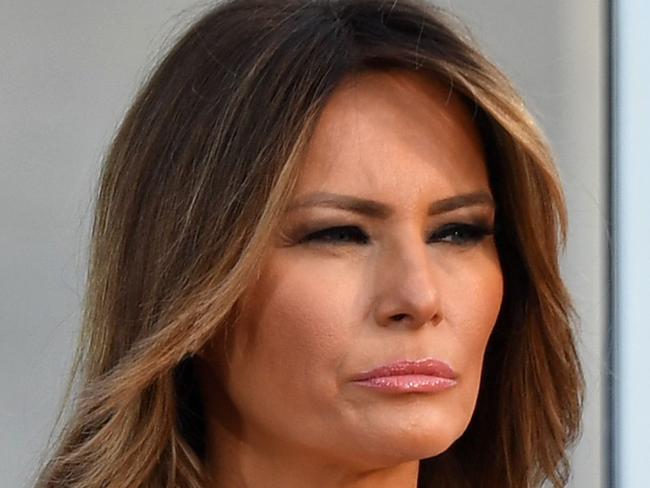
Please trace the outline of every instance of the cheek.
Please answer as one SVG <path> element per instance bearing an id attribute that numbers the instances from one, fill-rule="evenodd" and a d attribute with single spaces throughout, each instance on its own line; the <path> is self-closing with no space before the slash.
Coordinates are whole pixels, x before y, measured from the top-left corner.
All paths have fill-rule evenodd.
<path id="1" fill-rule="evenodd" d="M 449 290 L 447 316 L 451 325 L 451 329 L 456 338 L 459 348 L 463 352 L 464 368 L 474 390 L 478 390 L 484 355 L 488 340 L 493 330 L 501 305 L 503 297 L 503 277 L 496 253 L 491 253 L 487 256 L 469 263 L 463 271 L 457 271 L 462 278 L 454 281 L 455 286 Z"/>
<path id="2" fill-rule="evenodd" d="M 283 402 L 290 395 L 293 401 L 303 404 L 308 403 L 318 396 L 320 401 L 334 392 L 336 384 L 336 370 L 341 363 L 352 333 L 348 325 L 354 323 L 352 298 L 355 281 L 348 271 L 331 266 L 327 269 L 311 269 L 307 263 L 296 260 L 292 262 L 279 259 L 266 268 L 261 278 L 250 290 L 243 302 L 241 319 L 234 334 L 235 338 L 232 369 L 239 372 L 234 381 L 255 384 L 254 388 L 266 390 L 271 383 L 274 389 L 265 393 L 272 396 L 279 391 L 278 400 Z"/>
<path id="3" fill-rule="evenodd" d="M 449 312 L 451 316 L 463 316 L 463 320 L 459 320 L 458 332 L 462 334 L 469 343 L 479 346 L 487 341 L 495 323 L 501 305 L 503 292 L 501 274 L 497 271 L 490 273 L 485 273 L 473 279 L 468 272 L 462 288 L 457 289 L 456 310 Z"/>

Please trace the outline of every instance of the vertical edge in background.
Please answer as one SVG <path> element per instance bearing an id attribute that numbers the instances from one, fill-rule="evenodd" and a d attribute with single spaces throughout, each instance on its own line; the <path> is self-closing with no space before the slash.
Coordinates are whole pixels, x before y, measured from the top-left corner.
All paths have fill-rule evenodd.
<path id="1" fill-rule="evenodd" d="M 606 84 L 606 154 L 607 160 L 605 164 L 607 187 L 606 201 L 608 218 L 606 239 L 607 259 L 606 293 L 607 297 L 607 320 L 604 356 L 606 360 L 605 380 L 606 384 L 605 407 L 606 424 L 605 429 L 605 456 L 604 465 L 606 488 L 614 488 L 618 487 L 617 428 L 617 410 L 618 342 L 618 336 L 617 266 L 617 243 L 618 239 L 617 224 L 617 173 L 616 169 L 617 155 L 617 94 L 617 0 L 605 0 L 605 13 L 606 33 L 605 50 L 607 77 Z"/>

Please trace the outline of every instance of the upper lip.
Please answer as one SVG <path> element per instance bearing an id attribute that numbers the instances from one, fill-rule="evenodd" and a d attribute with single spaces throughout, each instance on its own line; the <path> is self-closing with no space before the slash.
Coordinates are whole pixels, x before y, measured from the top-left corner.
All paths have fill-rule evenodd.
<path id="1" fill-rule="evenodd" d="M 457 374 L 448 364 L 443 361 L 432 358 L 426 358 L 417 360 L 402 360 L 380 366 L 370 370 L 362 372 L 354 377 L 354 381 L 361 381 L 374 378 L 395 376 L 412 375 L 426 375 L 451 379 L 456 379 Z"/>

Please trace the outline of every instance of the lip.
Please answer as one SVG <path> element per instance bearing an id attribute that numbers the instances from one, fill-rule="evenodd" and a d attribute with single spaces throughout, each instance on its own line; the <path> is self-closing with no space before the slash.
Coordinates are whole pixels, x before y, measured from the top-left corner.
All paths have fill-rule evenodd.
<path id="1" fill-rule="evenodd" d="M 363 372 L 355 376 L 351 381 L 355 384 L 369 389 L 392 393 L 433 393 L 445 390 L 457 384 L 457 374 L 448 364 L 443 361 L 431 358 L 416 360 L 403 360 L 380 366 L 371 370 Z"/>

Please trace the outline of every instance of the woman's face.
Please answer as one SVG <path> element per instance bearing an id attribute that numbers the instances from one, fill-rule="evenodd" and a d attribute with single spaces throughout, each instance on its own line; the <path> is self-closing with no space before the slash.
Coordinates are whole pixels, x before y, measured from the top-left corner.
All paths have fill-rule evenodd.
<path id="1" fill-rule="evenodd" d="M 328 462 L 357 463 L 359 468 L 381 467 L 437 455 L 447 449 L 466 429 L 477 400 L 484 352 L 502 301 L 502 274 L 493 238 L 494 211 L 482 145 L 470 111 L 445 87 L 411 73 L 394 71 L 361 75 L 347 80 L 332 96 L 315 129 L 293 199 L 260 272 L 241 300 L 241 315 L 230 336 L 227 368 L 216 358 L 230 410 L 239 440 L 273 456 L 310 453 Z M 434 359 L 446 363 L 454 372 L 452 380 L 447 372 L 437 369 Z"/>

